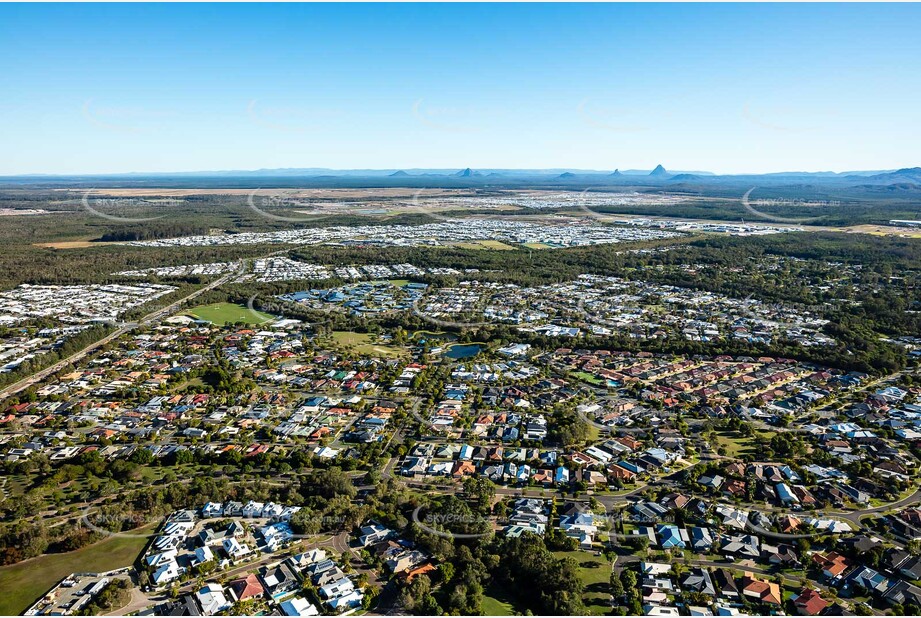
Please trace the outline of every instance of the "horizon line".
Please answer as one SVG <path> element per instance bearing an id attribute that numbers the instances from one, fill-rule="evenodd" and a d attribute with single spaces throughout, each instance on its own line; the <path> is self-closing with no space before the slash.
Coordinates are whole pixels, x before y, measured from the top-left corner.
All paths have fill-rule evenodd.
<path id="1" fill-rule="evenodd" d="M 580 173 L 588 175 L 609 175 L 619 171 L 625 175 L 647 174 L 658 168 L 624 168 L 604 169 L 561 167 L 527 168 L 501 167 L 480 167 L 466 166 L 445 168 L 404 167 L 366 168 L 284 167 L 271 168 L 151 171 L 105 172 L 48 172 L 0 173 L 0 178 L 100 177 L 131 176 L 161 176 L 180 175 L 205 176 L 211 174 L 229 175 L 234 174 L 242 175 L 272 172 L 311 172 L 321 175 L 330 175 L 330 173 L 353 173 L 390 174 L 403 172 L 410 176 L 415 172 L 421 174 L 456 174 L 467 170 L 487 172 L 526 173 L 539 174 Z M 917 167 L 909 165 L 897 168 L 833 170 L 823 169 L 810 171 L 805 170 L 757 171 L 723 173 L 706 170 L 695 170 L 671 169 L 659 163 L 669 174 L 703 174 L 715 176 L 750 176 L 769 175 L 868 174 L 887 173 Z"/>

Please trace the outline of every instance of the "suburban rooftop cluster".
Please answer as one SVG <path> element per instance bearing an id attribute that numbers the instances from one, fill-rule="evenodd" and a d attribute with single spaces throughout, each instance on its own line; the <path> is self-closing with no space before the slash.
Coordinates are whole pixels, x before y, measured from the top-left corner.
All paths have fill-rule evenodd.
<path id="1" fill-rule="evenodd" d="M 172 286 L 155 284 L 111 284 L 105 285 L 43 286 L 23 284 L 12 290 L 0 292 L 0 324 L 14 324 L 36 318 L 53 318 L 67 324 L 74 324 L 115 320 L 122 313 L 168 294 L 176 289 Z"/>
<path id="2" fill-rule="evenodd" d="M 680 337 L 703 342 L 733 339 L 754 343 L 769 343 L 778 338 L 793 340 L 807 346 L 834 344 L 834 340 L 820 331 L 826 321 L 809 313 L 780 303 L 770 304 L 754 299 L 734 299 L 720 294 L 614 277 L 583 275 L 574 281 L 531 288 L 522 287 L 512 284 L 463 281 L 456 287 L 437 289 L 423 301 L 419 310 L 432 317 L 449 319 L 460 316 L 514 324 L 525 329 L 577 336 L 585 329 L 596 335 L 624 334 L 637 339 Z"/>
<path id="3" fill-rule="evenodd" d="M 270 232 L 244 232 L 236 234 L 223 234 L 128 242 L 134 246 L 162 247 L 171 246 L 207 246 L 253 244 L 343 244 L 393 246 L 443 245 L 467 241 L 490 240 L 516 244 L 537 243 L 551 247 L 565 247 L 676 238 L 680 233 L 661 230 L 649 230 L 581 223 L 568 220 L 558 224 L 464 218 L 417 225 L 344 226 L 320 228 L 308 228 Z"/>

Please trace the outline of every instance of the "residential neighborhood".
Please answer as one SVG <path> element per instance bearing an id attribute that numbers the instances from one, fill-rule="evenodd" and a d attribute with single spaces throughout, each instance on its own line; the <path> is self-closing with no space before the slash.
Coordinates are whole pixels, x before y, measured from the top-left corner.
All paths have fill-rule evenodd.
<path id="1" fill-rule="evenodd" d="M 871 507 L 911 497 L 916 444 L 921 438 L 920 390 L 872 383 L 870 376 L 776 357 L 688 357 L 559 347 L 547 349 L 521 342 L 479 347 L 472 358 L 448 356 L 452 343 L 433 346 L 419 338 L 400 356 L 350 353 L 297 319 L 258 326 L 213 324 L 177 314 L 144 333 L 128 335 L 78 368 L 35 390 L 36 399 L 11 405 L 4 420 L 3 456 L 12 466 L 42 457 L 57 465 L 93 457 L 109 462 L 265 461 L 293 456 L 326 468 L 352 466 L 398 440 L 384 471 L 409 490 L 434 489 L 467 497 L 469 482 L 489 483 L 491 499 L 472 536 L 517 539 L 544 537 L 566 550 L 613 558 L 615 578 L 633 572 L 643 614 L 672 614 L 693 603 L 693 615 L 763 613 L 788 606 L 815 616 L 827 607 L 911 603 L 915 591 L 909 545 L 921 540 L 921 521 L 911 509 L 893 513 Z M 361 584 L 339 564 L 339 578 L 325 573 L 330 545 L 293 556 L 289 550 L 323 541 L 322 532 L 301 533 L 303 504 L 215 496 L 211 502 L 167 514 L 141 556 L 134 577 L 151 602 L 144 610 L 158 616 L 182 609 L 213 616 L 250 599 L 290 615 L 338 614 L 366 604 L 368 584 L 405 573 L 429 574 L 440 562 L 415 534 L 402 541 L 399 527 L 336 519 L 326 539 L 341 539 L 349 548 L 352 573 L 366 572 Z M 822 571 L 814 588 L 794 594 L 786 572 L 807 572 Z M 208 370 L 218 360 L 240 376 L 233 390 L 214 391 L 220 375 Z M 44 614 L 68 602 L 56 589 L 38 601 L 32 613 Z M 205 576 L 203 586 L 157 604 L 157 595 Z M 420 520 L 425 530 L 451 532 L 453 522 L 432 514 Z M 255 565 L 241 580 L 207 580 L 223 572 L 239 573 L 245 565 Z M 745 444 L 760 436 L 769 445 L 749 454 Z M 887 554 L 904 552 L 889 570 L 880 570 Z M 880 561 L 861 562 L 871 549 Z M 808 464 L 796 456 L 811 452 Z"/>
<path id="2" fill-rule="evenodd" d="M 921 616 L 921 47 L 921 2 L 894 3 L 400 2 L 29 2 L 0 3 L 0 465 L 0 616 L 493 617 Z"/>

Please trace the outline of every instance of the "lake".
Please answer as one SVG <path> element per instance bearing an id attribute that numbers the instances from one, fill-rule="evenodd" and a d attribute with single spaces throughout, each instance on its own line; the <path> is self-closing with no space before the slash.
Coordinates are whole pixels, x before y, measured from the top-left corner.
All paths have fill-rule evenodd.
<path id="1" fill-rule="evenodd" d="M 459 359 L 470 358 L 479 354 L 482 349 L 482 346 L 475 344 L 468 344 L 464 345 L 460 344 L 456 344 L 449 347 L 447 352 L 445 354 L 446 357 L 453 359 Z"/>

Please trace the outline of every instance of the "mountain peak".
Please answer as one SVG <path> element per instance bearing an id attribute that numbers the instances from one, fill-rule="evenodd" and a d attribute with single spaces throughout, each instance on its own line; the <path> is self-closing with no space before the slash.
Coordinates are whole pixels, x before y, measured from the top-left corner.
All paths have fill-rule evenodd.
<path id="1" fill-rule="evenodd" d="M 475 175 L 473 171 L 469 167 L 456 173 L 455 176 L 460 177 L 471 177 Z"/>
<path id="2" fill-rule="evenodd" d="M 664 167 L 660 164 L 651 172 L 650 172 L 649 176 L 658 177 L 666 176 L 669 174 Z"/>
<path id="3" fill-rule="evenodd" d="M 389 175 L 391 177 L 405 177 L 410 175 L 406 172 L 402 170 L 397 170 L 399 171 L 394 172 Z"/>
<path id="4" fill-rule="evenodd" d="M 619 177 L 623 176 L 623 174 L 619 172 L 619 168 L 617 169 L 615 169 L 614 172 L 609 175 L 609 176 L 614 177 Z"/>

